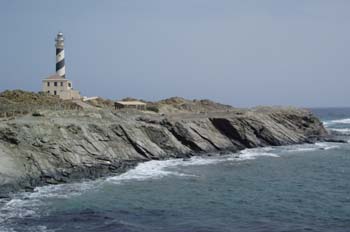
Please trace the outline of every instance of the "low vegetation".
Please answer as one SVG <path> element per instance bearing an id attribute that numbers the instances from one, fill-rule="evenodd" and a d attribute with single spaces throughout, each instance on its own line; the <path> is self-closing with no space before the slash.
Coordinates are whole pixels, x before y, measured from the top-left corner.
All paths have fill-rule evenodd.
<path id="1" fill-rule="evenodd" d="M 57 96 L 50 95 L 42 92 L 37 93 L 18 90 L 8 91 L 10 90 L 0 93 L 0 117 L 9 117 L 27 114 L 30 114 L 37 117 L 42 115 L 45 110 L 57 111 L 82 109 L 82 107 L 70 100 L 62 100 Z M 228 105 L 218 103 L 208 100 L 189 100 L 179 97 L 174 97 L 154 102 L 149 102 L 129 97 L 121 100 L 125 101 L 141 101 L 147 103 L 146 111 L 148 111 L 162 114 L 181 113 L 196 113 L 219 112 L 225 112 L 236 111 L 236 109 Z M 103 109 L 114 110 L 114 101 L 107 99 L 97 98 L 84 102 L 98 109 Z"/>
<path id="2" fill-rule="evenodd" d="M 34 114 L 43 110 L 58 110 L 79 109 L 80 107 L 72 101 L 64 101 L 60 99 L 56 96 L 49 95 L 45 93 L 38 93 L 30 92 L 19 90 L 14 90 L 10 91 L 8 90 L 0 93 L 0 117 L 5 117 L 31 113 Z"/>
<path id="3" fill-rule="evenodd" d="M 98 108 L 114 108 L 114 102 L 112 100 L 100 98 L 95 98 L 97 99 L 94 99 L 86 101 L 86 103 Z"/>
<path id="4" fill-rule="evenodd" d="M 154 112 L 159 113 L 159 108 L 155 106 L 147 106 L 146 110 L 149 111 L 150 111 Z"/>

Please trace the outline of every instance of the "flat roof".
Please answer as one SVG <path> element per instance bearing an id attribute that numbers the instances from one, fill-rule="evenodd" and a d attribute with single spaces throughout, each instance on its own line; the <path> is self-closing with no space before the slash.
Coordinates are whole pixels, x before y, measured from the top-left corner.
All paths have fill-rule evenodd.
<path id="1" fill-rule="evenodd" d="M 146 103 L 139 101 L 116 101 L 116 103 L 123 105 L 146 105 Z"/>
<path id="2" fill-rule="evenodd" d="M 55 74 L 53 75 L 52 75 L 44 79 L 43 81 L 50 81 L 54 80 L 65 81 L 69 81 L 69 80 L 63 77 L 56 74 Z"/>

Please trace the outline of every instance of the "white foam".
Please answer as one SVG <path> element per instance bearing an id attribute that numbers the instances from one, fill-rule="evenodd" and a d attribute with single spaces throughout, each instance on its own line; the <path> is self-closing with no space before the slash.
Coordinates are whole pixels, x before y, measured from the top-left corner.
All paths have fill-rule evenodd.
<path id="1" fill-rule="evenodd" d="M 329 128 L 329 130 L 333 131 L 338 132 L 345 135 L 350 134 L 350 128 Z"/>
<path id="2" fill-rule="evenodd" d="M 87 181 L 87 182 L 67 184 L 56 185 L 52 185 L 34 188 L 34 192 L 18 193 L 12 196 L 12 200 L 3 203 L 0 209 L 0 225 L 6 223 L 12 219 L 30 217 L 34 218 L 36 217 L 40 217 L 42 206 L 46 206 L 52 199 L 64 199 L 79 195 L 90 189 L 95 188 L 99 186 L 99 181 Z M 42 226 L 36 226 L 38 227 L 28 228 L 27 231 L 49 231 L 46 227 Z M 8 228 L 3 226 L 0 231 L 12 231 L 10 227 Z"/>
<path id="3" fill-rule="evenodd" d="M 324 150 L 335 149 L 339 147 L 340 145 L 341 144 L 326 142 L 318 142 L 320 143 L 311 144 L 293 145 L 286 146 L 280 147 L 281 150 L 287 152 L 293 153 L 308 152 L 320 150 Z"/>
<path id="4" fill-rule="evenodd" d="M 35 209 L 37 206 L 37 202 L 33 201 L 29 201 L 18 198 L 14 198 L 7 203 L 1 208 L 0 213 L 0 224 L 12 218 L 21 218 L 35 215 Z"/>
<path id="5" fill-rule="evenodd" d="M 0 231 L 3 232 L 17 232 L 12 228 L 8 228 L 4 226 L 0 225 Z"/>
<path id="6" fill-rule="evenodd" d="M 240 161 L 245 160 L 252 160 L 262 156 L 273 157 L 280 157 L 279 155 L 269 152 L 274 150 L 270 147 L 264 147 L 266 148 L 262 148 L 246 149 L 241 151 L 238 158 L 232 158 L 229 160 L 236 160 Z"/>
<path id="7" fill-rule="evenodd" d="M 100 184 L 99 181 L 84 181 L 86 182 L 75 183 L 65 184 L 55 185 L 51 185 L 40 187 L 35 188 L 34 190 L 27 198 L 35 200 L 39 200 L 37 199 L 43 200 L 47 198 L 69 198 L 73 196 L 81 195 L 84 192 L 93 188 L 96 188 Z"/>
<path id="8" fill-rule="evenodd" d="M 159 161 L 147 161 L 147 162 L 138 164 L 135 168 L 124 173 L 120 175 L 108 178 L 106 180 L 116 183 L 120 183 L 132 180 L 137 181 L 141 181 L 149 179 L 157 179 L 162 178 L 166 176 L 170 176 L 195 177 L 194 175 L 186 173 L 182 173 L 174 169 L 175 167 L 198 166 L 207 165 L 230 161 L 236 161 L 251 160 L 256 158 L 260 156 L 279 157 L 278 155 L 268 152 L 274 149 L 271 147 L 263 147 L 265 148 L 246 149 L 237 154 L 231 154 L 222 156 L 218 155 L 210 156 L 202 156 L 204 157 L 196 156 L 186 160 L 180 159 L 174 159 Z"/>
<path id="9" fill-rule="evenodd" d="M 347 119 L 334 120 L 331 122 L 335 123 L 350 124 L 350 118 L 345 118 Z"/>
<path id="10" fill-rule="evenodd" d="M 334 149 L 339 147 L 339 144 L 324 142 L 320 142 L 315 144 L 319 149 L 326 150 Z"/>
<path id="11" fill-rule="evenodd" d="M 150 161 L 137 165 L 134 169 L 127 171 L 127 172 L 117 176 L 108 178 L 108 180 L 115 181 L 135 180 L 139 180 L 152 179 L 159 178 L 170 175 L 180 175 L 180 173 L 164 170 L 167 166 L 168 167 L 174 166 L 170 160 L 167 161 Z"/>
<path id="12" fill-rule="evenodd" d="M 193 157 L 187 160 L 178 159 L 174 159 L 159 161 L 150 161 L 143 163 L 138 164 L 135 168 L 124 173 L 120 175 L 108 178 L 107 180 L 120 183 L 124 181 L 135 180 L 139 181 L 149 179 L 158 179 L 167 176 L 171 175 L 178 176 L 193 176 L 193 175 L 182 173 L 170 169 L 173 167 L 185 166 L 189 166 L 208 165 L 224 161 L 218 157 Z"/>
<path id="13" fill-rule="evenodd" d="M 323 122 L 325 126 L 326 125 L 327 126 L 333 124 L 350 124 L 350 118 L 343 118 L 345 119 L 340 119 L 327 121 Z"/>
<path id="14" fill-rule="evenodd" d="M 55 230 L 50 230 L 45 226 L 27 226 L 25 229 L 25 231 L 30 232 L 55 232 Z M 19 230 L 14 229 L 14 228 L 2 226 L 0 224 L 0 231 L 3 232 L 16 232 Z"/>
<path id="15" fill-rule="evenodd" d="M 296 147 L 296 148 L 288 150 L 290 152 L 305 152 L 319 150 L 319 148 L 315 147 Z"/>

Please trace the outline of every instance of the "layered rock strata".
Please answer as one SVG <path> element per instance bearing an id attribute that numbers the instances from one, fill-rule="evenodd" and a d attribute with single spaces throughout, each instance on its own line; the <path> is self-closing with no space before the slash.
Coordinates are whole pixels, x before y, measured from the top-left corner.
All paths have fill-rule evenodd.
<path id="1" fill-rule="evenodd" d="M 69 182 L 86 178 L 95 178 L 122 172 L 140 162 L 156 159 L 163 159 L 185 157 L 210 153 L 233 152 L 247 148 L 306 143 L 312 143 L 327 136 L 327 132 L 320 121 L 308 111 L 294 108 L 264 108 L 258 109 L 213 113 L 191 113 L 179 115 L 162 115 L 147 113 L 127 112 L 119 113 L 108 110 L 90 111 L 43 112 L 35 116 L 27 116 L 7 121 L 0 122 L 0 195 L 5 196 L 10 192 L 21 190 L 30 190 L 36 186 Z"/>

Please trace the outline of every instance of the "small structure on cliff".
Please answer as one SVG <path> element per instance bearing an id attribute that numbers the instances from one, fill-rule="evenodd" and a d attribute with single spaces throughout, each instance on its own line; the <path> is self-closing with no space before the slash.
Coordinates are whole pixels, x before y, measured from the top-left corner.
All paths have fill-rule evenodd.
<path id="1" fill-rule="evenodd" d="M 125 108 L 134 109 L 145 110 L 146 108 L 146 103 L 139 101 L 116 101 L 115 104 L 115 109 L 121 109 Z"/>
<path id="2" fill-rule="evenodd" d="M 80 99 L 81 97 L 79 91 L 74 90 L 72 84 L 71 80 L 66 79 L 65 67 L 64 44 L 64 38 L 61 32 L 57 34 L 55 48 L 56 46 L 56 74 L 50 76 L 46 78 L 42 81 L 43 85 L 42 88 L 43 92 L 46 92 L 52 95 L 58 95 L 61 99 L 65 100 L 74 99 Z"/>

